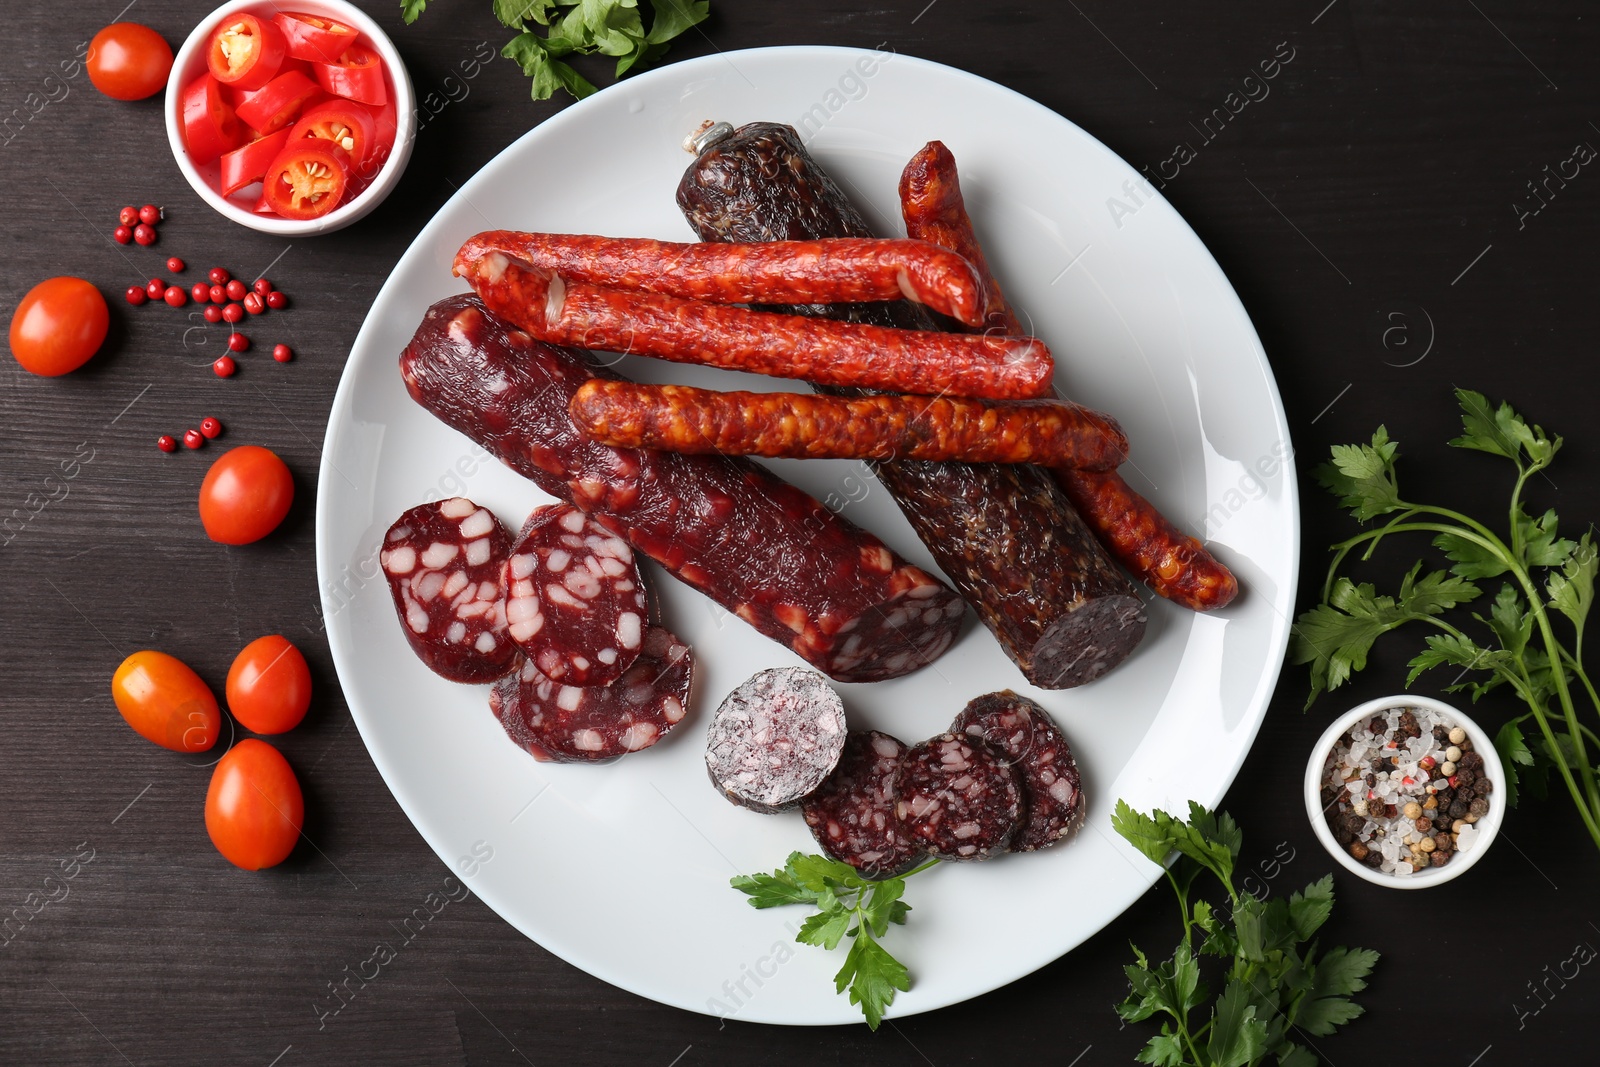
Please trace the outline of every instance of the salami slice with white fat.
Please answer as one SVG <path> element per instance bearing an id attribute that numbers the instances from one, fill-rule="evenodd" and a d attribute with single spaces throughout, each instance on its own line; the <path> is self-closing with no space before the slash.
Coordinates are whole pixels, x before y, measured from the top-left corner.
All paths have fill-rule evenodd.
<path id="1" fill-rule="evenodd" d="M 1014 851 L 1033 851 L 1056 843 L 1081 825 L 1085 810 L 1080 774 L 1068 742 L 1044 708 L 1032 700 L 1007 690 L 974 698 L 956 718 L 951 731 L 982 741 L 1005 756 L 1017 771 L 1023 793 L 1025 812 L 1023 823 L 1010 847 Z"/>
<path id="2" fill-rule="evenodd" d="M 706 764 L 712 783 L 733 803 L 768 815 L 794 806 L 818 788 L 838 764 L 847 734 L 843 702 L 821 674 L 801 668 L 787 667 L 762 670 L 732 691 L 717 709 L 707 733 Z"/>
<path id="3" fill-rule="evenodd" d="M 979 739 L 947 732 L 916 745 L 904 755 L 894 779 L 896 814 L 903 830 L 915 843 L 936 858 L 959 861 L 982 860 L 1007 850 L 1021 823 L 1023 813 L 1022 796 L 1017 773 L 1004 756 Z"/>
<path id="4" fill-rule="evenodd" d="M 604 762 L 653 746 L 686 716 L 694 667 L 689 648 L 664 628 L 653 626 L 646 631 L 638 658 L 617 680 L 606 686 L 581 687 L 561 684 L 542 675 L 533 662 L 525 659 L 519 672 L 502 679 L 490 693 L 490 708 L 510 737 L 538 760 L 546 762 Z"/>
<path id="5" fill-rule="evenodd" d="M 646 596 L 633 551 L 624 540 L 595 523 L 576 508 L 566 504 L 537 508 L 526 522 L 505 566 L 507 630 L 511 638 L 547 680 L 574 686 L 604 686 L 621 677 L 639 656 L 648 619 Z"/>
<path id="6" fill-rule="evenodd" d="M 851 731 L 847 736 L 839 763 L 823 784 L 802 803 L 802 813 L 817 842 L 830 857 L 853 866 L 869 879 L 884 879 L 903 874 L 926 857 L 904 831 L 895 815 L 894 777 L 908 748 L 902 741 L 879 731 Z"/>
<path id="7" fill-rule="evenodd" d="M 510 537 L 495 515 L 462 496 L 410 508 L 388 529 L 378 558 L 389 584 L 402 629 L 416 654 L 430 669 L 448 679 L 468 683 L 490 682 L 513 670 L 517 649 L 506 633 L 505 594 L 500 575 L 510 549 Z"/>

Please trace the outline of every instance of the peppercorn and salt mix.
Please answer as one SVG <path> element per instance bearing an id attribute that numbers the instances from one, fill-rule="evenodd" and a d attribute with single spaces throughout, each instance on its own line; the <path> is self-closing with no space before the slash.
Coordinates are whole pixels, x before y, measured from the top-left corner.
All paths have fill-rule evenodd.
<path id="1" fill-rule="evenodd" d="M 1470 852 L 1477 842 L 1476 823 L 1489 812 L 1494 783 L 1482 774 L 1485 766 L 1465 730 L 1440 713 L 1425 708 L 1395 707 L 1357 723 L 1329 752 L 1322 792 L 1324 812 L 1335 838 L 1359 863 L 1402 878 L 1432 867 L 1443 867 L 1458 853 Z"/>

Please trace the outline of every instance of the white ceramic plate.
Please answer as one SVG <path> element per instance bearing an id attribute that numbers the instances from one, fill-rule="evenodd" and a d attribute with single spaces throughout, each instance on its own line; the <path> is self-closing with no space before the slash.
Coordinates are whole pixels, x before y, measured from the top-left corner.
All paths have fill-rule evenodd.
<path id="1" fill-rule="evenodd" d="M 854 726 L 886 729 L 911 743 L 942 730 L 970 697 L 1009 686 L 1043 702 L 1070 737 L 1085 775 L 1090 821 L 1076 841 L 1043 853 L 937 868 L 911 882 L 912 920 L 888 939 L 915 979 L 890 1014 L 904 1016 L 965 1000 L 1025 975 L 1082 943 L 1136 900 L 1160 873 L 1112 834 L 1108 819 L 1118 796 L 1143 809 L 1219 801 L 1251 745 L 1280 671 L 1295 588 L 1299 543 L 1297 495 L 1283 410 L 1259 340 L 1228 282 L 1188 225 L 1122 161 L 1069 121 L 1006 89 L 957 70 L 906 57 L 835 48 L 790 47 L 717 54 L 633 77 L 545 121 L 488 164 L 429 222 L 383 287 L 356 341 L 332 410 L 318 487 L 318 565 L 332 651 L 351 711 L 379 771 L 424 838 L 490 907 L 551 952 L 602 979 L 665 1004 L 752 1021 L 823 1025 L 860 1020 L 831 984 L 843 955 L 791 944 L 797 909 L 751 910 L 728 877 L 781 865 L 790 850 L 815 848 L 799 815 L 761 816 L 731 806 L 709 786 L 702 761 L 703 731 L 718 699 L 755 670 L 801 661 L 687 587 L 654 573 L 666 623 L 694 647 L 698 680 L 690 718 L 658 747 L 605 767 L 538 764 L 506 738 L 486 706 L 487 690 L 435 678 L 409 652 L 374 560 L 382 533 L 401 511 L 421 501 L 464 492 L 515 526 L 544 496 L 407 398 L 395 362 L 430 303 L 463 288 L 448 270 L 455 249 L 474 231 L 497 228 L 693 239 L 673 200 L 687 157 L 679 142 L 704 119 L 796 123 L 823 164 L 887 234 L 900 232 L 895 190 L 901 165 L 928 139 L 942 139 L 957 157 L 970 209 L 1005 288 L 1058 355 L 1063 387 L 1075 398 L 1118 415 L 1134 444 L 1132 480 L 1183 527 L 1202 530 L 1245 587 L 1234 606 L 1204 617 L 1155 601 L 1146 640 L 1131 659 L 1103 680 L 1070 692 L 1035 691 L 975 621 L 945 657 L 907 679 L 840 686 Z M 884 491 L 852 463 L 785 461 L 776 468 L 925 567 L 932 562 Z M 624 371 L 639 378 L 730 385 L 734 376 L 630 359 Z M 739 384 L 775 389 L 780 383 L 743 377 Z"/>

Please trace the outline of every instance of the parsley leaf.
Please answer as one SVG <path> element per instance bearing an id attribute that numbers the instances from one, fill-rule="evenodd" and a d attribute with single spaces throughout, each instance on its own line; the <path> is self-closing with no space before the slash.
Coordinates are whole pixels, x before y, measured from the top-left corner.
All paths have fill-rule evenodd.
<path id="1" fill-rule="evenodd" d="M 1572 622 L 1581 638 L 1583 627 L 1594 598 L 1594 590 L 1597 567 L 1597 550 L 1587 531 L 1574 547 L 1560 572 L 1551 575 L 1545 585 L 1551 604 Z"/>
<path id="2" fill-rule="evenodd" d="M 910 990 L 909 970 L 878 943 L 892 924 L 904 924 L 910 908 L 902 899 L 906 877 L 932 866 L 931 862 L 898 878 L 870 881 L 846 864 L 818 855 L 806 855 L 797 851 L 790 854 L 783 869 L 768 873 L 736 876 L 730 880 L 731 887 L 748 895 L 751 907 L 764 908 L 795 904 L 810 905 L 817 910 L 802 921 L 795 941 L 833 951 L 846 937 L 852 940 L 843 965 L 835 978 L 837 992 L 849 991 L 851 1005 L 859 1005 L 869 1027 L 875 1030 L 898 991 Z"/>
<path id="3" fill-rule="evenodd" d="M 1365 950 L 1336 949 L 1318 962 L 1315 945 L 1302 949 L 1330 917 L 1334 897 L 1332 876 L 1326 876 L 1286 898 L 1266 899 L 1234 890 L 1231 876 L 1243 839 L 1233 818 L 1192 803 L 1187 823 L 1158 810 L 1145 815 L 1119 800 L 1112 817 L 1115 830 L 1154 863 L 1162 863 L 1177 851 L 1193 876 L 1204 865 L 1226 888 L 1233 915 L 1225 919 L 1206 899 L 1188 900 L 1195 879 L 1167 872 L 1184 918 L 1184 935 L 1169 960 L 1155 965 L 1137 946 L 1131 946 L 1136 961 L 1123 968 L 1131 986 L 1128 997 L 1115 1009 L 1126 1022 L 1138 1023 L 1162 1016 L 1160 1033 L 1150 1038 L 1136 1057 L 1138 1062 L 1173 1067 L 1246 1067 L 1273 1055 L 1280 1066 L 1315 1067 L 1316 1058 L 1288 1039 L 1291 1024 L 1322 1035 L 1361 1012 L 1347 997 L 1361 988 L 1378 954 Z M 1219 955 L 1225 962 L 1225 985 L 1204 1022 L 1195 1017 L 1208 999 L 1199 959 Z M 1196 952 L 1192 935 L 1196 928 L 1205 936 Z"/>
<path id="4" fill-rule="evenodd" d="M 1539 426 L 1530 427 L 1507 401 L 1492 410 L 1486 398 L 1481 393 L 1457 388 L 1456 396 L 1463 414 L 1463 434 L 1448 443 L 1455 447 L 1486 452 L 1513 460 L 1523 470 L 1522 456 L 1525 452 L 1530 462 L 1525 469 L 1535 471 L 1548 466 L 1563 443 L 1560 437 L 1548 438 Z"/>
<path id="5" fill-rule="evenodd" d="M 1351 510 L 1358 520 L 1363 521 L 1401 508 L 1395 470 L 1395 460 L 1398 454 L 1398 443 L 1390 441 L 1385 427 L 1380 426 L 1373 435 L 1370 445 L 1338 445 L 1331 448 L 1332 462 L 1318 467 L 1316 473 L 1319 483 L 1340 498 L 1341 505 Z"/>
<path id="6" fill-rule="evenodd" d="M 569 56 L 598 54 L 616 58 L 615 77 L 620 78 L 634 68 L 649 65 L 667 52 L 670 41 L 709 16 L 709 0 L 654 0 L 650 30 L 646 31 L 639 0 L 493 0 L 493 11 L 503 26 L 520 31 L 501 51 L 505 57 L 514 60 L 531 79 L 531 98 L 544 101 L 563 89 L 579 100 L 596 92 L 596 88 L 564 59 Z M 401 0 L 403 18 L 409 25 L 426 7 L 426 0 Z M 542 35 L 529 27 L 529 22 L 548 31 Z"/>
<path id="7" fill-rule="evenodd" d="M 1356 584 L 1341 576 L 1335 584 L 1328 601 L 1302 614 L 1291 632 L 1290 662 L 1311 664 L 1312 688 L 1307 708 L 1321 691 L 1335 689 L 1366 665 L 1368 652 L 1379 636 L 1408 622 L 1440 614 L 1447 609 L 1475 599 L 1481 592 L 1473 583 L 1444 571 L 1432 571 L 1418 579 L 1423 564 L 1419 563 L 1404 578 L 1398 598 L 1378 595 L 1371 583 Z"/>
<path id="8" fill-rule="evenodd" d="M 1242 1067 L 1267 1053 L 1265 1025 L 1256 1018 L 1256 1007 L 1252 1005 L 1244 981 L 1234 980 L 1229 982 L 1216 1004 L 1207 1049 L 1208 1060 L 1215 1067 Z"/>

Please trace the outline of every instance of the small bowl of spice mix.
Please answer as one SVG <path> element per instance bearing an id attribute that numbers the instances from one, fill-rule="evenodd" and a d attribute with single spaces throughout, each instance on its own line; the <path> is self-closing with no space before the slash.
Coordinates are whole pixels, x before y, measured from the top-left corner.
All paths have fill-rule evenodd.
<path id="1" fill-rule="evenodd" d="M 1489 737 L 1468 716 L 1440 701 L 1414 696 L 1394 696 L 1370 701 L 1346 713 L 1328 727 L 1313 750 L 1305 780 L 1305 800 L 1316 837 L 1348 870 L 1367 881 L 1395 888 L 1424 888 L 1459 876 L 1485 852 L 1498 833 L 1503 814 L 1503 767 Z"/>

